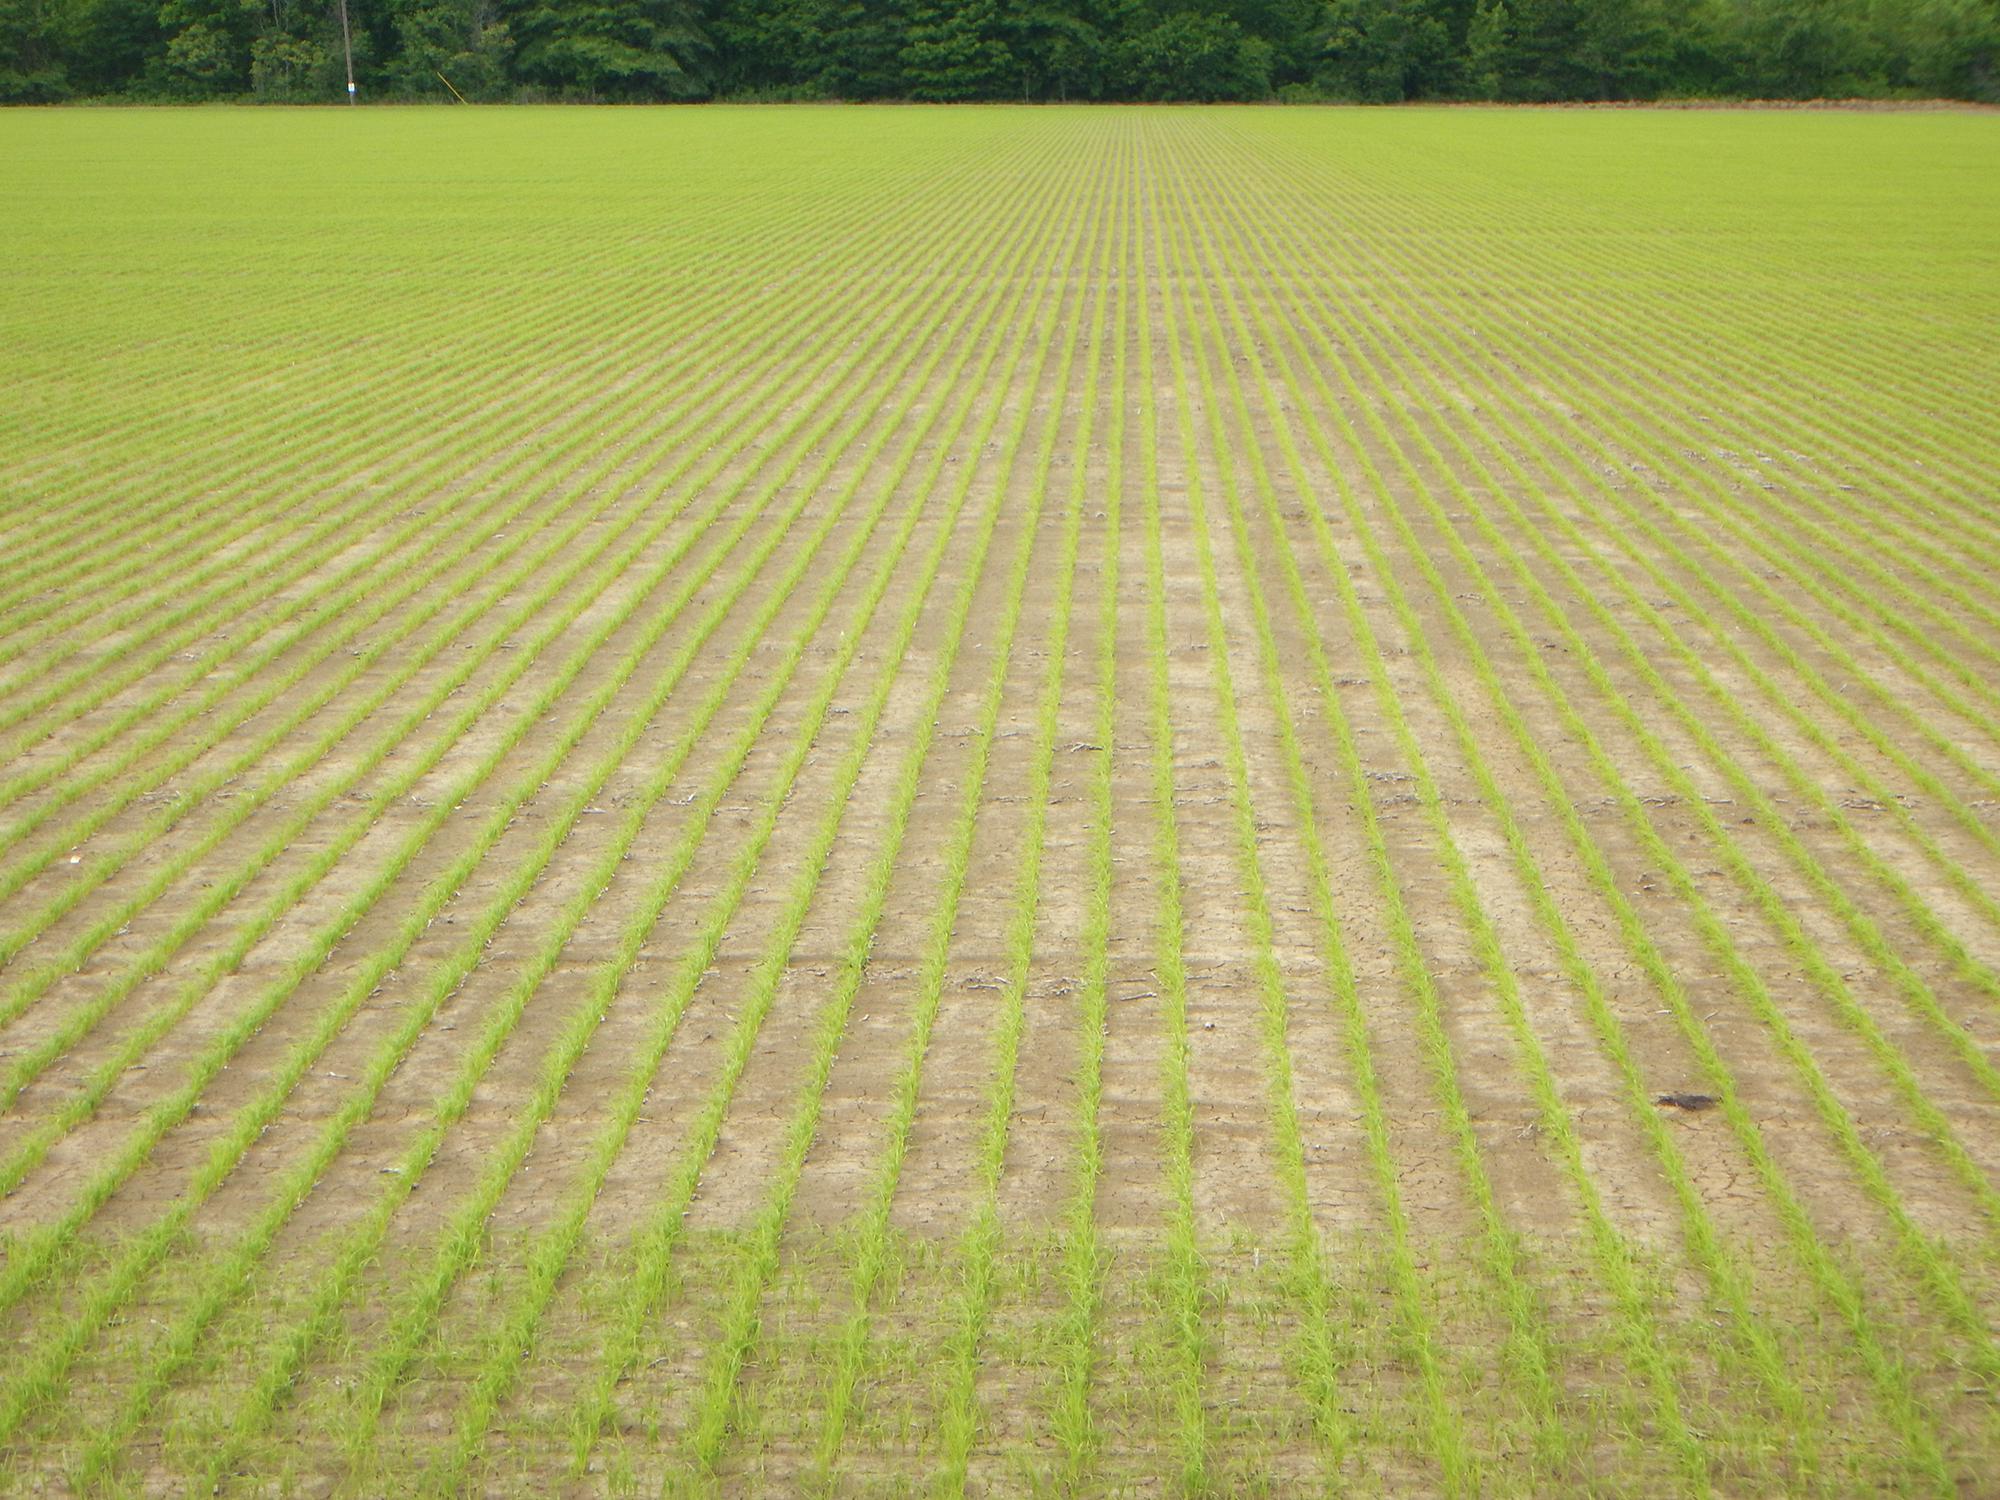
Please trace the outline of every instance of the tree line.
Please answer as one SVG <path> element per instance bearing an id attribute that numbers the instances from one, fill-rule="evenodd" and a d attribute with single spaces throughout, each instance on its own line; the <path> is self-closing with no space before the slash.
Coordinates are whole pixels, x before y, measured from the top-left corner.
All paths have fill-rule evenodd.
<path id="1" fill-rule="evenodd" d="M 1310 101 L 1494 100 L 1532 102 L 1708 97 L 1932 96 L 2000 100 L 2000 0 L 346 0 L 345 34 L 340 0 L 0 0 L 0 102 L 102 98 L 316 102 L 343 96 L 349 54 L 363 98 L 382 100 L 1073 100 Z"/>

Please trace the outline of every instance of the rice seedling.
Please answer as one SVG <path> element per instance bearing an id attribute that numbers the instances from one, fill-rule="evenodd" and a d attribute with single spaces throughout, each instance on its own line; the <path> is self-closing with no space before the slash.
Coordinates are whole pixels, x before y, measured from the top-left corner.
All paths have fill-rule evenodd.
<path id="1" fill-rule="evenodd" d="M 1954 112 L 797 108 L 8 112 L 0 125 L 0 1009 L 0 1457 L 11 1488 L 79 1493 L 1964 1494 L 2000 1463 L 2000 1141 L 2000 653 L 1995 138 Z"/>

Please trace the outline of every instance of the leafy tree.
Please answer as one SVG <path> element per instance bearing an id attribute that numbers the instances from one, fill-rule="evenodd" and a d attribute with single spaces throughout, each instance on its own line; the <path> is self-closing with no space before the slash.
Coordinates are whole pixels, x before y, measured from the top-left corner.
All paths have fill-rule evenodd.
<path id="1" fill-rule="evenodd" d="M 1207 10 L 1229 17 L 1246 35 L 1262 40 L 1269 47 L 1271 79 L 1274 84 L 1301 83 L 1311 78 L 1316 66 L 1325 10 L 1324 0 L 1209 0 Z M 1189 9 L 1203 8 L 1192 4 Z"/>
<path id="2" fill-rule="evenodd" d="M 1515 100 L 1542 101 L 1571 97 L 1571 91 L 1581 86 L 1581 73 L 1576 61 L 1578 6 L 1575 0 L 1512 0 L 1509 16 L 1509 34 L 1500 97 Z"/>
<path id="3" fill-rule="evenodd" d="M 421 97 L 441 94 L 446 82 L 468 100 L 503 98 L 509 90 L 513 35 L 493 0 L 411 0 L 394 11 L 395 45 L 387 80 L 393 92 Z"/>
<path id="4" fill-rule="evenodd" d="M 1649 96 L 1658 92 L 1671 52 L 1669 28 L 1657 0 L 1591 0 L 1576 7 L 1579 13 L 1573 36 L 1575 74 L 1567 97 L 1615 99 Z"/>
<path id="5" fill-rule="evenodd" d="M 2000 0 L 1918 0 L 1896 11 L 1901 20 L 1885 43 L 1901 63 L 1896 81 L 1926 93 L 2000 102 Z"/>
<path id="6" fill-rule="evenodd" d="M 363 93 L 443 99 L 441 76 L 469 98 L 506 98 L 525 88 L 567 97 L 642 100 L 706 97 L 996 99 L 1247 99 L 1312 96 L 1385 101 L 1448 96 L 1533 100 L 1648 98 L 1664 93 L 1798 96 L 1911 92 L 2000 100 L 2000 0 L 349 0 Z M 0 103 L 122 93 L 184 99 L 247 95 L 264 101 L 338 98 L 341 47 L 333 0 L 0 0 Z"/>
<path id="7" fill-rule="evenodd" d="M 251 46 L 250 80 L 252 92 L 260 99 L 276 102 L 300 102 L 328 97 L 329 83 L 340 69 L 328 49 L 314 39 L 274 30 L 254 39 Z"/>
<path id="8" fill-rule="evenodd" d="M 168 79 L 167 91 L 195 95 L 237 93 L 246 89 L 259 101 L 286 103 L 325 102 L 344 96 L 344 49 L 336 0 L 238 0 L 235 19 L 241 23 L 241 34 L 232 28 L 232 45 L 243 48 L 242 72 L 235 60 L 219 68 L 214 79 L 203 79 L 184 63 L 179 79 Z M 362 70 L 375 52 L 366 26 L 356 27 L 353 44 L 356 66 Z M 185 58 L 197 55 L 186 30 L 178 38 Z"/>
<path id="9" fill-rule="evenodd" d="M 907 39 L 900 54 L 909 98 L 946 102 L 1007 97 L 1016 76 L 1012 58 L 999 33 L 1000 23 L 994 0 L 917 0 L 910 6 Z"/>
<path id="10" fill-rule="evenodd" d="M 897 0 L 819 0 L 822 12 L 815 34 L 820 49 L 816 76 L 821 94 L 827 97 L 866 99 L 893 97 L 902 91 L 900 52 L 908 21 Z"/>
<path id="11" fill-rule="evenodd" d="M 1442 92 L 1451 73 L 1451 36 L 1439 7 L 1430 0 L 1330 0 L 1322 43 L 1318 83 L 1331 95 L 1366 102 L 1392 102 Z"/>
<path id="12" fill-rule="evenodd" d="M 1466 36 L 1464 72 L 1467 92 L 1471 98 L 1492 100 L 1500 97 L 1508 59 L 1509 37 L 1509 17 L 1503 0 L 1480 0 L 1470 20 Z"/>
<path id="13" fill-rule="evenodd" d="M 1753 95 L 1792 98 L 1816 97 L 1849 88 L 1862 70 L 1860 15 L 1848 0 L 1747 0 L 1738 13 L 1733 40 L 1740 86 Z"/>
<path id="14" fill-rule="evenodd" d="M 72 92 L 85 96 L 109 95 L 143 77 L 150 58 L 163 47 L 158 0 L 70 0 L 58 13 L 67 82 Z M 34 5 L 37 0 L 0 0 L 0 14 L 11 4 Z M 0 69 L 11 52 L 0 42 Z"/>
<path id="15" fill-rule="evenodd" d="M 65 98 L 68 88 L 56 22 L 44 0 L 0 0 L 0 103 L 45 103 Z"/>
<path id="16" fill-rule="evenodd" d="M 1270 91 L 1270 47 L 1260 39 L 1247 35 L 1235 21 L 1223 15 L 1182 11 L 1169 15 L 1134 40 L 1129 51 L 1129 74 L 1137 94 L 1158 100 L 1209 102 L 1266 98 Z"/>
<path id="17" fill-rule="evenodd" d="M 704 92 L 703 68 L 710 48 L 694 0 L 530 0 L 509 22 L 517 41 L 517 74 L 524 81 L 567 96 L 621 100 L 690 98 Z"/>
<path id="18" fill-rule="evenodd" d="M 205 99 L 243 91 L 249 84 L 250 43 L 262 8 L 230 0 L 165 0 L 158 13 L 166 47 L 150 60 L 148 82 L 150 91 L 178 99 Z"/>
<path id="19" fill-rule="evenodd" d="M 1018 96 L 1024 99 L 1098 98 L 1103 88 L 1106 58 L 1106 41 L 1092 21 L 1072 8 L 1042 0 L 1018 0 L 1001 14 L 1001 30 L 1019 83 Z"/>
<path id="20" fill-rule="evenodd" d="M 722 89 L 794 97 L 866 99 L 899 96 L 903 90 L 900 57 L 907 25 L 895 0 L 721 0 L 710 23 L 721 57 L 717 80 Z"/>

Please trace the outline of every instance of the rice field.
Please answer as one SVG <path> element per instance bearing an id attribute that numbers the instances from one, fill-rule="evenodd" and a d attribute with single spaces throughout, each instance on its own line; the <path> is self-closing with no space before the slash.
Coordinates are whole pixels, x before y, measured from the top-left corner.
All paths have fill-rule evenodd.
<path id="1" fill-rule="evenodd" d="M 0 119 L 0 1477 L 25 1494 L 1974 1495 L 2000 1491 L 2000 118 L 1976 113 L 719 109 L 10 112 Z"/>

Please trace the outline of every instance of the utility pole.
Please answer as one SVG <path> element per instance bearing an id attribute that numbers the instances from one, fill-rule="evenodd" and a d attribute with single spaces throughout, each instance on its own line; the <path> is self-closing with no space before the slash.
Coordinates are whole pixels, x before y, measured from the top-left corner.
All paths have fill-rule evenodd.
<path id="1" fill-rule="evenodd" d="M 346 0 L 339 0 L 339 9 L 342 28 L 346 71 L 346 84 L 348 100 L 351 106 L 357 102 L 357 92 L 353 68 L 350 27 Z"/>

